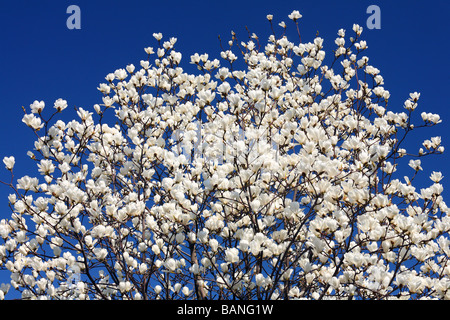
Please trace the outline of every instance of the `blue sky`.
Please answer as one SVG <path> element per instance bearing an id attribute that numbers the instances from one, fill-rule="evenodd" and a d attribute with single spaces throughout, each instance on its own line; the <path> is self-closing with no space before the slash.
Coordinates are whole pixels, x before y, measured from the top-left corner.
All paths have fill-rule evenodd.
<path id="1" fill-rule="evenodd" d="M 450 123 L 450 102 L 446 95 L 450 90 L 450 63 L 448 58 L 450 26 L 450 3 L 446 1 L 387 1 L 345 0 L 337 2 L 332 0 L 312 1 L 244 1 L 189 1 L 181 0 L 163 1 L 111 0 L 79 1 L 48 0 L 32 1 L 0 1 L 0 67 L 1 73 L 0 98 L 0 157 L 14 155 L 16 159 L 16 178 L 26 174 L 37 175 L 25 153 L 33 148 L 34 134 L 21 121 L 23 115 L 22 106 L 28 107 L 35 100 L 44 100 L 49 108 L 57 98 L 67 99 L 69 105 L 91 109 L 94 104 L 101 102 L 101 93 L 96 89 L 108 73 L 132 63 L 136 65 L 147 56 L 143 49 L 148 46 L 158 46 L 151 33 L 162 32 L 165 38 L 174 37 L 179 38 L 176 47 L 183 55 L 184 66 L 189 67 L 189 56 L 196 52 L 218 57 L 220 52 L 218 34 L 227 42 L 232 29 L 245 40 L 247 35 L 245 26 L 265 40 L 271 31 L 265 15 L 273 13 L 275 25 L 282 20 L 293 27 L 286 15 L 297 9 L 304 16 L 299 22 L 303 40 L 311 41 L 318 31 L 324 42 L 327 54 L 332 51 L 338 28 L 351 29 L 354 22 L 364 27 L 363 38 L 368 41 L 370 63 L 379 69 L 385 80 L 385 88 L 391 92 L 390 108 L 399 112 L 410 92 L 421 92 L 418 114 L 423 111 L 441 114 L 444 123 L 418 137 L 420 142 L 430 136 L 441 135 L 447 151 L 444 155 L 425 161 L 424 167 L 427 171 L 438 170 L 443 172 L 444 197 L 448 204 L 450 169 L 450 140 L 446 137 Z M 81 8 L 81 30 L 70 30 L 66 27 L 67 7 L 73 4 Z M 381 29 L 368 30 L 366 8 L 373 3 L 381 8 Z M 7 203 L 8 188 L 0 184 L 0 219 L 10 217 L 10 212 Z M 1 162 L 0 180 L 9 181 L 9 174 Z M 9 281 L 5 274 L 0 272 L 0 283 Z M 62 116 L 70 117 L 71 111 Z"/>

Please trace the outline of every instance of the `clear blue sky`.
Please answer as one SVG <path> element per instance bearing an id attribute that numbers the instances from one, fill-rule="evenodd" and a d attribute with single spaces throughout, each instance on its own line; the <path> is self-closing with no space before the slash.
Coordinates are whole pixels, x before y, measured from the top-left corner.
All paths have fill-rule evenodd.
<path id="1" fill-rule="evenodd" d="M 371 0 L 273 1 L 258 0 L 196 1 L 176 0 L 168 1 L 108 0 L 72 1 L 54 0 L 26 1 L 0 1 L 0 138 L 0 160 L 5 156 L 15 155 L 17 179 L 26 174 L 35 176 L 36 172 L 25 153 L 33 148 L 34 134 L 21 121 L 23 115 L 22 106 L 28 107 L 35 100 L 44 100 L 49 109 L 57 98 L 67 99 L 70 107 L 76 106 L 88 109 L 101 101 L 101 93 L 96 89 L 108 73 L 132 63 L 136 65 L 146 57 L 143 47 L 158 46 L 151 33 L 162 32 L 166 39 L 173 37 L 179 38 L 176 47 L 182 53 L 185 66 L 189 66 L 189 56 L 196 52 L 218 56 L 220 52 L 218 35 L 229 41 L 231 29 L 246 40 L 246 26 L 264 41 L 271 30 L 265 16 L 273 13 L 275 25 L 282 20 L 293 27 L 286 15 L 297 9 L 303 15 L 300 25 L 303 40 L 311 41 L 318 31 L 324 42 L 328 54 L 333 49 L 337 30 L 341 28 L 350 30 L 355 22 L 364 27 L 363 37 L 368 43 L 368 55 L 372 65 L 380 69 L 385 81 L 385 88 L 391 92 L 390 107 L 398 112 L 411 91 L 422 92 L 418 112 L 426 111 L 440 114 L 444 123 L 428 131 L 428 135 L 441 135 L 447 152 L 443 155 L 426 161 L 430 170 L 439 170 L 443 172 L 444 197 L 449 205 L 450 153 L 450 140 L 447 135 L 450 124 L 450 99 L 446 96 L 450 91 L 449 35 L 450 31 L 450 1 L 381 1 Z M 66 27 L 67 7 L 73 4 L 81 8 L 81 30 L 70 30 Z M 367 30 L 367 7 L 372 4 L 378 5 L 381 10 L 381 30 Z M 0 184 L 0 219 L 10 216 L 7 200 L 8 188 Z M 0 161 L 0 181 L 9 180 L 9 174 Z M 5 274 L 0 271 L 0 283 L 9 281 Z"/>

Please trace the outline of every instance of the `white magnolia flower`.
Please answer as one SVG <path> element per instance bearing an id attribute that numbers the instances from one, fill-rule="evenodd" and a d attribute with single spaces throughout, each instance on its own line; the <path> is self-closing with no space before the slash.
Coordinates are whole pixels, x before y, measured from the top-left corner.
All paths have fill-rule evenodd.
<path id="1" fill-rule="evenodd" d="M 434 170 L 430 176 L 430 178 L 433 182 L 438 183 L 443 179 L 443 176 L 441 172 L 436 172 Z"/>
<path id="2" fill-rule="evenodd" d="M 239 257 L 239 253 L 238 249 L 234 248 L 227 248 L 225 252 L 225 260 L 230 263 L 235 263 L 239 262 L 240 258 Z"/>
<path id="3" fill-rule="evenodd" d="M 5 164 L 5 166 L 8 170 L 12 170 L 14 166 L 15 162 L 15 158 L 12 156 L 8 157 L 4 157 L 3 159 L 3 163 Z"/>
<path id="4" fill-rule="evenodd" d="M 126 70 L 124 69 L 117 69 L 114 73 L 116 79 L 120 80 L 124 80 L 128 75 Z"/>
<path id="5" fill-rule="evenodd" d="M 52 161 L 46 159 L 42 159 L 44 160 L 41 160 L 40 164 L 38 164 L 39 172 L 40 172 L 45 175 L 46 175 L 50 174 L 54 172 L 55 167 L 52 162 Z"/>
<path id="6" fill-rule="evenodd" d="M 18 189 L 29 190 L 37 190 L 38 182 L 39 182 L 37 178 L 26 176 L 23 177 L 17 180 L 17 187 Z"/>
<path id="7" fill-rule="evenodd" d="M 162 37 L 162 33 L 153 33 L 153 37 L 157 40 L 159 41 L 161 40 L 163 36 Z"/>
<path id="8" fill-rule="evenodd" d="M 106 248 L 94 248 L 93 252 L 98 260 L 103 260 L 107 257 L 108 253 L 108 252 Z"/>
<path id="9" fill-rule="evenodd" d="M 300 11 L 295 10 L 293 11 L 292 12 L 292 13 L 288 15 L 289 19 L 293 20 L 294 21 L 295 21 L 301 18 L 303 16 L 298 12 Z"/>
<path id="10" fill-rule="evenodd" d="M 23 122 L 29 127 L 35 130 L 40 130 L 44 125 L 41 121 L 41 119 L 37 117 L 32 114 L 27 114 L 23 116 L 22 122 Z"/>
<path id="11" fill-rule="evenodd" d="M 435 124 L 441 123 L 443 121 L 439 118 L 441 117 L 437 114 L 428 113 L 426 117 L 428 121 L 429 121 Z"/>
<path id="12" fill-rule="evenodd" d="M 56 100 L 54 104 L 54 108 L 59 112 L 67 108 L 68 104 L 67 106 L 67 101 L 63 99 L 60 98 Z"/>
<path id="13" fill-rule="evenodd" d="M 412 168 L 417 171 L 422 170 L 423 170 L 421 166 L 421 162 L 418 158 L 417 160 L 410 160 L 409 165 Z"/>
<path id="14" fill-rule="evenodd" d="M 357 35 L 361 35 L 361 34 L 363 30 L 363 28 L 357 24 L 353 24 L 353 30 Z"/>
<path id="15" fill-rule="evenodd" d="M 44 101 L 39 101 L 35 100 L 30 106 L 32 113 L 38 113 L 40 114 L 43 110 L 45 106 L 45 105 Z"/>
<path id="16" fill-rule="evenodd" d="M 171 258 L 170 258 L 165 262 L 165 266 L 170 272 L 174 272 L 175 271 L 177 266 L 176 263 L 175 259 Z"/>

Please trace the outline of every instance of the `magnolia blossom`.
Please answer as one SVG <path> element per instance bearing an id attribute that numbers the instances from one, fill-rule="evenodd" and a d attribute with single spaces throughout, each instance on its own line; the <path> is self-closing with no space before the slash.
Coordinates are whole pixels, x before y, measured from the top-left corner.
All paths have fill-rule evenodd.
<path id="1" fill-rule="evenodd" d="M 15 158 L 12 156 L 8 157 L 4 157 L 3 159 L 3 163 L 5 164 L 5 166 L 8 170 L 12 170 L 14 166 L 15 162 Z"/>
<path id="2" fill-rule="evenodd" d="M 41 113 L 43 110 L 45 106 L 45 102 L 43 101 L 39 101 L 35 100 L 30 106 L 32 113 Z"/>
<path id="3" fill-rule="evenodd" d="M 66 100 L 60 98 L 56 100 L 54 104 L 54 108 L 58 111 L 60 112 L 61 111 L 65 109 L 68 105 Z"/>
<path id="4" fill-rule="evenodd" d="M 289 19 L 296 21 L 297 20 L 301 18 L 302 16 L 299 12 L 298 10 L 294 10 L 289 16 L 288 14 Z"/>
<path id="5" fill-rule="evenodd" d="M 25 114 L 22 120 L 25 124 L 33 129 L 37 130 L 41 129 L 44 125 L 41 121 L 41 119 L 37 117 L 32 114 Z"/>
<path id="6" fill-rule="evenodd" d="M 433 171 L 430 177 L 430 179 L 436 183 L 439 183 L 443 178 L 443 176 L 441 172 L 437 172 Z"/>
<path id="7" fill-rule="evenodd" d="M 225 255 L 225 260 L 231 263 L 235 263 L 239 262 L 239 250 L 236 248 L 230 248 L 226 250 Z"/>
<path id="8" fill-rule="evenodd" d="M 9 200 L 12 217 L 0 221 L 0 268 L 11 275 L 10 283 L 0 285 L 0 299 L 7 298 L 10 290 L 20 291 L 24 299 L 410 299 L 450 299 L 450 267 L 449 210 L 443 198 L 445 179 L 436 167 L 427 180 L 419 178 L 429 169 L 421 158 L 444 152 L 441 136 L 426 137 L 416 152 L 407 144 L 412 130 L 436 126 L 442 121 L 438 115 L 420 110 L 422 121 L 415 123 L 421 93 L 411 92 L 403 105 L 389 105 L 390 91 L 385 88 L 383 76 L 366 54 L 369 46 L 362 36 L 363 28 L 356 24 L 350 30 L 338 29 L 336 39 L 300 37 L 299 12 L 295 10 L 288 17 L 294 24 L 294 41 L 286 23 L 278 22 L 283 30 L 274 31 L 265 42 L 252 32 L 243 40 L 233 32 L 226 48 L 214 59 L 215 54 L 195 53 L 188 57 L 174 49 L 178 40 L 155 32 L 156 47 L 146 47 L 144 58 L 109 72 L 97 87 L 100 93 L 92 108 L 77 108 L 75 119 L 67 119 L 62 111 L 69 106 L 66 100 L 56 99 L 53 109 L 44 109 L 45 101 L 34 101 L 22 119 L 37 138 L 27 161 L 33 164 L 24 177 L 13 176 L 15 157 L 4 157 L 3 162 L 11 175 Z M 191 63 L 198 69 L 193 74 L 182 68 Z M 274 16 L 266 15 L 271 28 Z"/>

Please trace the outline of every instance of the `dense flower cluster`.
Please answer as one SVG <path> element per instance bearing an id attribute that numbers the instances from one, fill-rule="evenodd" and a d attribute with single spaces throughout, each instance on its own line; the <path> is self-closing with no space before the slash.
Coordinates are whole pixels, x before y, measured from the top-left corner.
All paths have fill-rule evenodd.
<path id="1" fill-rule="evenodd" d="M 67 122 L 49 120 L 68 106 L 65 100 L 57 99 L 52 115 L 45 120 L 45 102 L 36 100 L 22 120 L 38 137 L 29 156 L 36 162 L 39 176 L 25 176 L 10 184 L 14 192 L 9 197 L 12 217 L 0 221 L 0 265 L 11 272 L 11 285 L 22 292 L 23 298 L 54 299 L 305 299 L 354 298 L 362 299 L 409 298 L 450 298 L 449 232 L 450 226 L 449 211 L 442 198 L 441 172 L 432 172 L 430 187 L 418 190 L 412 183 L 422 168 L 420 157 L 443 152 L 440 137 L 432 137 L 412 153 L 405 150 L 404 139 L 416 128 L 433 126 L 441 121 L 438 115 L 422 112 L 423 123 L 414 126 L 410 117 L 417 107 L 420 94 L 412 92 L 401 113 L 388 110 L 389 91 L 384 88 L 383 78 L 364 53 L 368 44 L 361 39 L 362 28 L 355 24 L 350 38 L 344 29 L 339 30 L 329 65 L 325 64 L 324 39 L 317 37 L 311 42 L 292 43 L 284 33 L 278 38 L 274 32 L 263 47 L 254 33 L 246 42 L 240 42 L 235 34 L 221 53 L 222 61 L 209 58 L 208 54 L 193 54 L 189 61 L 198 68 L 198 75 L 186 73 L 181 66 L 182 54 L 174 49 L 175 37 L 165 41 L 160 33 L 153 34 L 159 47 L 144 49 L 149 58 L 109 74 L 98 89 L 103 95 L 101 104 L 96 104 L 93 111 L 77 108 L 78 119 Z M 411 167 L 409 176 L 399 177 L 397 171 L 404 161 Z M 4 157 L 6 169 L 14 172 L 14 157 Z M 297 26 L 302 14 L 295 10 L 288 16 Z M 8 291 L 9 285 L 1 285 L 0 298 Z M 274 16 L 267 15 L 271 27 Z"/>

